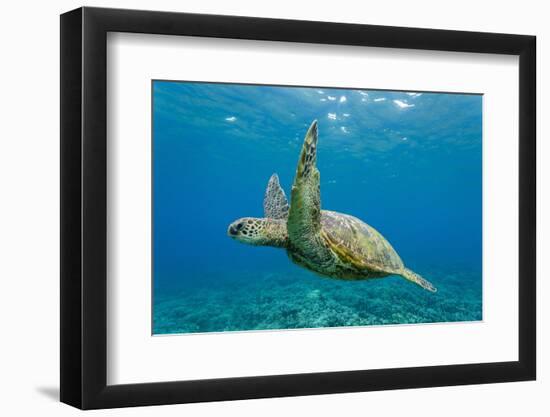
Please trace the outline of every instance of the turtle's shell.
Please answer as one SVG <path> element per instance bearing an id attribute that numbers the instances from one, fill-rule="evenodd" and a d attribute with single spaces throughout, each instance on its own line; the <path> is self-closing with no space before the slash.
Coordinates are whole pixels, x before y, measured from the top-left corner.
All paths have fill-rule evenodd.
<path id="1" fill-rule="evenodd" d="M 358 271 L 367 270 L 373 273 L 380 272 L 382 276 L 400 271 L 405 267 L 402 260 L 388 241 L 375 229 L 355 217 L 337 212 L 323 210 L 321 217 L 321 235 L 326 245 L 330 248 L 344 268 Z"/>

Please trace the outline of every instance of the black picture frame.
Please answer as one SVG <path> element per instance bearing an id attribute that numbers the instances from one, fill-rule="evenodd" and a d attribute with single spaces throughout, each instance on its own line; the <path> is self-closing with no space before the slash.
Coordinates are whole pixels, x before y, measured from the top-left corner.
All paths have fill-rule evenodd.
<path id="1" fill-rule="evenodd" d="M 533 36 L 302 21 L 83 7 L 61 15 L 61 331 L 61 401 L 82 409 L 89 409 L 321 394 L 532 380 L 536 378 L 536 41 Z M 107 179 L 106 42 L 108 32 L 122 32 L 345 45 L 517 55 L 519 59 L 519 320 L 519 361 L 505 362 L 282 375 L 118 385 L 107 386 L 107 303 Z"/>

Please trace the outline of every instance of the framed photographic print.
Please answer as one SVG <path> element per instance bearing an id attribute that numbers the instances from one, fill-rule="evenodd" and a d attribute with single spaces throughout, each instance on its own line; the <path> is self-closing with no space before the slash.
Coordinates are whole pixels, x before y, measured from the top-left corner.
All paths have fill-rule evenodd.
<path id="1" fill-rule="evenodd" d="M 61 15 L 61 401 L 85 409 L 531 380 L 536 376 L 535 327 L 535 38 L 530 36 L 145 11 L 82 8 Z"/>

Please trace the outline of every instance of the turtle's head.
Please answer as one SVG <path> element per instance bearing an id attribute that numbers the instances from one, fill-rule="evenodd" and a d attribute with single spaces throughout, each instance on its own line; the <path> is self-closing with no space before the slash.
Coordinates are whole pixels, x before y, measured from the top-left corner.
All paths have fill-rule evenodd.
<path id="1" fill-rule="evenodd" d="M 285 221 L 265 218 L 252 218 L 248 217 L 239 219 L 230 224 L 227 231 L 228 236 L 243 243 L 259 246 L 265 246 L 286 247 L 288 239 Z"/>

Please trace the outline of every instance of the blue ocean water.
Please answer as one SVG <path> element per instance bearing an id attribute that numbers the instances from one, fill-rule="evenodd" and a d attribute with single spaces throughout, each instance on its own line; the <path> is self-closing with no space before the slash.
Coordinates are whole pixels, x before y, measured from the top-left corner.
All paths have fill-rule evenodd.
<path id="1" fill-rule="evenodd" d="M 415 323 L 470 321 L 482 320 L 482 95 L 319 88 L 308 88 L 183 82 L 153 81 L 153 334 L 162 334 Z M 262 200 L 269 177 L 276 171 L 288 197 L 304 136 L 312 120 L 318 119 L 319 135 L 317 165 L 321 175 L 321 208 L 354 215 L 379 230 L 398 252 L 405 264 L 439 288 L 434 294 L 399 277 L 360 281 L 342 281 L 321 277 L 292 263 L 282 249 L 248 246 L 227 237 L 227 226 L 239 217 L 263 217 Z"/>

